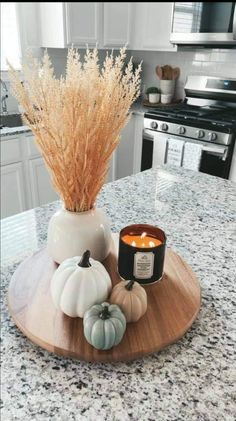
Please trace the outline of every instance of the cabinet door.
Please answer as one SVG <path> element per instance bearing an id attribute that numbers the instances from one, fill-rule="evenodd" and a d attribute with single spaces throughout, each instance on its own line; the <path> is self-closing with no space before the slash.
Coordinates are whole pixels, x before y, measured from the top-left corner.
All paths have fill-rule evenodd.
<path id="1" fill-rule="evenodd" d="M 94 46 L 98 41 L 99 19 L 99 2 L 65 2 L 66 25 L 67 43 L 85 47 L 86 44 Z"/>
<path id="2" fill-rule="evenodd" d="M 115 181 L 116 179 L 116 151 L 114 151 L 110 160 L 109 169 L 107 174 L 106 181 L 107 182 Z"/>
<path id="3" fill-rule="evenodd" d="M 1 158 L 1 165 L 5 165 L 10 164 L 16 162 L 20 162 L 22 159 L 22 153 L 21 140 L 20 136 L 7 136 L 5 141 L 3 137 L 0 142 Z"/>
<path id="4" fill-rule="evenodd" d="M 48 48 L 62 48 L 66 47 L 65 20 L 65 8 L 63 2 L 39 2 L 39 15 L 40 27 L 41 39 L 40 46 Z M 21 3 L 21 4 L 25 5 L 25 3 Z"/>
<path id="5" fill-rule="evenodd" d="M 123 46 L 126 44 L 129 45 L 130 41 L 131 21 L 131 3 L 119 2 L 107 2 L 103 4 L 103 20 L 104 22 L 103 31 L 104 47 Z"/>
<path id="6" fill-rule="evenodd" d="M 7 217 L 26 210 L 26 206 L 24 181 L 23 164 L 21 163 L 13 163 L 15 164 L 5 165 L 1 167 L 1 218 Z"/>
<path id="7" fill-rule="evenodd" d="M 35 142 L 35 140 L 34 135 L 30 132 L 31 133 L 26 133 L 24 136 L 24 143 L 26 150 L 26 152 L 25 153 L 28 159 L 34 158 L 41 157 L 41 153 Z"/>
<path id="8" fill-rule="evenodd" d="M 134 154 L 133 169 L 133 173 L 135 174 L 141 171 L 141 167 L 142 149 L 143 137 L 144 119 L 144 115 L 142 114 L 136 114 L 133 116 L 134 120 Z"/>
<path id="9" fill-rule="evenodd" d="M 232 159 L 230 171 L 229 178 L 230 180 L 235 182 L 236 184 L 236 145 L 234 148 L 234 151 Z"/>
<path id="10" fill-rule="evenodd" d="M 58 199 L 58 196 L 54 190 L 52 184 L 49 173 L 44 163 L 43 157 L 29 160 L 30 187 L 31 191 L 32 201 L 32 206 L 35 207 L 51 202 Z"/>
<path id="11" fill-rule="evenodd" d="M 133 174 L 134 156 L 134 144 L 135 118 L 132 114 L 128 123 L 122 131 L 121 136 L 120 142 L 116 152 L 116 178 L 119 179 Z"/>
<path id="12" fill-rule="evenodd" d="M 176 51 L 178 48 L 170 43 L 171 25 L 173 2 L 151 2 L 143 3 L 141 2 L 136 4 L 135 34 L 134 45 L 134 49 L 142 50 Z"/>

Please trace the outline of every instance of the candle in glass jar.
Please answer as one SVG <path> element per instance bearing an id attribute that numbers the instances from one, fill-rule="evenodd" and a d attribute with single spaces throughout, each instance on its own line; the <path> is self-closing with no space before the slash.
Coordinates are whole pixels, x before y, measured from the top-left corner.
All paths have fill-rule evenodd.
<path id="1" fill-rule="evenodd" d="M 163 243 L 158 239 L 149 235 L 145 232 L 143 232 L 143 233 L 139 235 L 137 234 L 127 234 L 122 237 L 122 239 L 125 243 L 130 245 L 134 247 L 143 248 L 149 248 L 156 247 L 161 244 Z"/>
<path id="2" fill-rule="evenodd" d="M 164 271 L 164 261 L 166 242 L 166 237 L 164 231 L 157 227 L 146 224 L 134 224 L 123 228 L 120 232 L 118 259 L 118 272 L 122 279 L 129 280 L 133 280 L 138 282 L 141 284 L 150 284 L 162 279 Z"/>

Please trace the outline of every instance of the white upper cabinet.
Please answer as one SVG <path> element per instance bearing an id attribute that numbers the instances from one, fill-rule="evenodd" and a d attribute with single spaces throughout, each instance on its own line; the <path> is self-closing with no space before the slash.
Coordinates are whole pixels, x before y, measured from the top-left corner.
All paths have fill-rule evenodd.
<path id="1" fill-rule="evenodd" d="M 73 44 L 79 47 L 94 46 L 99 42 L 99 27 L 100 17 L 99 12 L 101 3 L 97 2 L 63 2 L 57 2 L 53 3 L 47 2 L 40 2 L 41 38 L 41 46 L 49 48 L 64 48 Z"/>
<path id="2" fill-rule="evenodd" d="M 66 21 L 65 16 L 65 10 L 63 2 L 54 2 L 56 3 L 50 2 L 40 2 L 40 11 L 39 15 L 41 32 L 41 47 L 52 48 L 62 48 L 66 47 L 66 29 L 65 25 Z"/>
<path id="3" fill-rule="evenodd" d="M 169 51 L 176 51 L 177 47 L 172 45 L 170 42 L 171 25 L 173 2 L 149 2 L 145 3 L 141 2 L 135 2 L 135 17 L 133 41 L 132 42 L 134 51 L 135 50 Z"/>
<path id="4" fill-rule="evenodd" d="M 96 45 L 100 48 L 118 48 L 125 45 L 130 49 L 137 50 L 176 51 L 176 47 L 169 42 L 171 30 L 171 23 L 173 2 L 153 2 L 133 2 L 67 2 L 40 2 L 40 10 L 41 46 L 51 48 L 64 48 L 73 45 L 84 48 L 88 45 L 92 47 Z"/>
<path id="5" fill-rule="evenodd" d="M 108 2 L 103 4 L 103 47 L 120 47 L 125 45 L 129 46 L 130 42 L 131 28 L 132 25 L 131 20 L 132 11 L 131 13 L 132 4 L 123 2 Z"/>
<path id="6" fill-rule="evenodd" d="M 67 42 L 68 45 L 73 44 L 80 46 L 85 46 L 86 44 L 94 46 L 98 43 L 99 39 L 99 2 L 78 2 L 72 3 L 65 3 L 66 28 Z"/>

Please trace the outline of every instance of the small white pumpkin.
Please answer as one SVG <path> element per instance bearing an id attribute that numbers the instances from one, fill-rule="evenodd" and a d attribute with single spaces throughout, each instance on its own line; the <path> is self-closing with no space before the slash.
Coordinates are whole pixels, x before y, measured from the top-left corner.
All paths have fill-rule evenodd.
<path id="1" fill-rule="evenodd" d="M 89 257 L 91 252 L 87 250 L 82 257 L 77 256 L 72 258 L 67 259 L 63 262 L 61 264 L 55 272 L 51 280 L 51 294 L 55 307 L 71 317 L 83 317 L 86 310 L 95 304 L 101 303 L 107 299 L 111 289 L 111 280 L 109 275 L 104 266 L 99 262 Z"/>

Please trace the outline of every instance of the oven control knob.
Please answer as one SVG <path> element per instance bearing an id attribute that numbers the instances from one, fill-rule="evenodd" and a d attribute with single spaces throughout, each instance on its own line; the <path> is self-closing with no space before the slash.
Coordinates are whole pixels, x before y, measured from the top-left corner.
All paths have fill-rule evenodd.
<path id="1" fill-rule="evenodd" d="M 213 132 L 211 134 L 211 131 L 208 135 L 209 140 L 212 141 L 213 141 L 217 139 L 217 134 Z"/>
<path id="2" fill-rule="evenodd" d="M 180 134 L 184 134 L 186 131 L 185 127 L 181 126 L 179 127 L 178 128 L 178 133 Z"/>
<path id="3" fill-rule="evenodd" d="M 161 126 L 161 130 L 166 131 L 168 130 L 168 125 L 165 123 L 164 122 Z"/>
<path id="4" fill-rule="evenodd" d="M 157 122 L 153 121 L 151 123 L 151 128 L 156 129 L 158 128 L 158 126 Z"/>
<path id="5" fill-rule="evenodd" d="M 203 138 L 205 136 L 205 132 L 202 130 L 198 130 L 197 133 L 197 137 L 199 138 Z"/>

